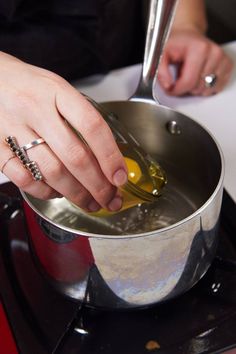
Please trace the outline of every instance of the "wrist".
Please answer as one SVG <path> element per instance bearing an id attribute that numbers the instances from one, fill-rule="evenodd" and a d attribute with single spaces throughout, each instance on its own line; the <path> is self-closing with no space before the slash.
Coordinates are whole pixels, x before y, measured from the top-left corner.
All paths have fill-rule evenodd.
<path id="1" fill-rule="evenodd" d="M 200 23 L 188 22 L 190 23 L 182 22 L 183 23 L 179 22 L 178 23 L 174 23 L 171 30 L 171 33 L 182 32 L 182 31 L 187 32 L 193 32 L 197 34 L 205 35 L 207 30 L 207 23 Z"/>
<path id="2" fill-rule="evenodd" d="M 204 0 L 179 0 L 172 28 L 175 30 L 189 30 L 197 32 L 204 35 L 206 33 L 208 25 L 207 20 L 206 9 Z"/>

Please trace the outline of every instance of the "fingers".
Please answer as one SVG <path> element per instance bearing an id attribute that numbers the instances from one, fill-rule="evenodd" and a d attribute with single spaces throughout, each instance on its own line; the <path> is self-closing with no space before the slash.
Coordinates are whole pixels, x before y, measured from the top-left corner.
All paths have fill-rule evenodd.
<path id="1" fill-rule="evenodd" d="M 158 72 L 158 78 L 159 82 L 161 85 L 165 90 L 169 90 L 172 86 L 174 83 L 173 77 L 171 73 L 169 64 L 170 62 L 170 58 L 168 57 L 168 53 L 163 53 L 159 67 Z"/>
<path id="2" fill-rule="evenodd" d="M 233 63 L 231 59 L 227 57 L 221 48 L 217 47 L 214 47 L 210 49 L 212 52 L 203 69 L 202 74 L 196 86 L 191 92 L 194 95 L 200 95 L 207 96 L 218 93 L 218 92 L 222 91 L 225 86 L 229 80 L 232 72 L 233 67 Z M 207 87 L 205 83 L 205 77 L 211 74 L 216 75 L 216 82 L 211 87 Z"/>
<path id="3" fill-rule="evenodd" d="M 1 127 L 0 132 L 0 143 L 4 152 L 0 159 L 0 167 L 4 167 L 4 173 L 19 187 L 25 191 L 39 198 L 47 199 L 59 194 L 64 196 L 76 204 L 88 210 L 94 211 L 102 206 L 112 211 L 119 210 L 122 205 L 122 200 L 116 187 L 122 185 L 127 181 L 127 168 L 123 157 L 114 139 L 110 129 L 98 112 L 68 83 L 58 76 L 41 69 L 19 62 L 11 64 L 6 62 L 6 74 L 3 79 L 5 85 L 4 90 L 0 90 L 1 111 L 0 118 Z M 44 139 L 45 144 L 41 144 L 27 150 L 28 157 L 37 163 L 44 179 L 40 182 L 35 182 L 30 173 L 22 165 L 18 158 L 8 160 L 10 149 L 4 142 L 6 136 L 15 136 L 19 146 L 26 145 L 39 137 Z M 65 123 L 65 118 L 75 130 L 82 135 L 87 144 L 83 142 L 69 125 Z M 20 80 L 15 80 L 15 72 L 19 72 Z"/>
<path id="4" fill-rule="evenodd" d="M 42 181 L 36 182 L 33 179 L 30 173 L 23 166 L 19 159 L 15 158 L 9 159 L 12 155 L 11 151 L 3 141 L 0 144 L 1 155 L 0 162 L 1 166 L 4 166 L 3 173 L 16 185 L 21 189 L 26 192 L 38 198 L 43 199 L 49 199 L 59 197 L 59 193 Z"/>
<path id="5" fill-rule="evenodd" d="M 101 206 L 112 211 L 120 209 L 122 205 L 122 200 L 117 191 L 116 187 L 110 183 L 103 173 L 95 157 L 91 151 L 78 137 L 60 116 L 55 111 L 48 114 L 51 118 L 48 122 L 46 129 L 42 126 L 35 127 L 39 136 L 43 137 L 47 144 L 42 144 L 28 151 L 28 155 L 33 159 L 40 162 L 40 169 L 48 184 L 79 206 L 87 210 L 94 211 L 98 210 Z M 56 131 L 56 135 L 51 133 Z"/>
<path id="6" fill-rule="evenodd" d="M 65 167 L 62 163 L 55 155 L 46 143 L 44 143 L 27 150 L 27 154 L 30 160 L 36 161 L 43 176 L 43 182 L 34 182 L 28 170 L 26 170 L 18 159 L 11 164 L 9 160 L 8 166 L 5 166 L 4 173 L 19 187 L 23 190 L 41 199 L 49 199 L 58 196 L 63 195 L 68 199 L 77 205 L 89 211 L 95 211 L 99 210 L 101 206 L 94 199 L 88 191 Z M 38 138 L 35 132 L 25 127 L 22 129 L 18 129 L 18 131 L 13 133 L 18 136 L 17 141 L 20 147 Z M 113 212 L 114 208 L 114 204 L 118 201 L 111 203 L 110 199 L 112 199 L 109 195 L 108 206 Z M 4 145 L 4 150 L 7 156 L 11 153 L 10 149 L 6 150 L 8 146 Z M 112 191 L 108 191 L 112 194 L 112 198 L 115 194 L 115 188 L 111 186 Z"/>
<path id="7" fill-rule="evenodd" d="M 232 72 L 233 65 L 232 61 L 224 52 L 221 47 L 216 44 L 197 31 L 179 30 L 173 33 L 167 44 L 163 57 L 163 61 L 160 66 L 160 70 L 158 76 L 162 85 L 166 90 L 168 94 L 178 96 L 187 94 L 208 96 L 221 91 L 224 88 L 228 81 Z M 169 88 L 165 88 L 162 80 L 168 80 L 167 71 L 167 67 L 172 63 L 176 64 L 177 62 L 179 69 L 175 82 Z M 217 79 L 215 85 L 212 87 L 207 87 L 204 80 L 205 76 L 211 74 L 217 75 Z"/>
<path id="8" fill-rule="evenodd" d="M 5 152 L 0 160 L 0 167 L 4 166 L 4 173 L 20 188 L 34 196 L 43 199 L 48 199 L 60 195 L 64 196 L 75 204 L 89 211 L 96 211 L 103 207 L 111 211 L 115 211 L 120 209 L 122 205 L 122 199 L 115 185 L 110 182 L 103 172 L 98 162 L 91 149 L 81 141 L 60 115 L 54 105 L 55 101 L 52 101 L 50 106 L 45 100 L 45 106 L 39 108 L 37 101 L 31 100 L 27 105 L 28 109 L 24 111 L 24 118 L 22 121 L 22 116 L 23 110 L 13 111 L 13 115 L 3 117 L 4 112 L 1 111 L 2 130 L 0 140 Z M 4 138 L 10 135 L 15 136 L 19 145 L 22 146 L 31 142 L 40 137 L 46 142 L 27 150 L 27 154 L 31 160 L 36 162 L 43 176 L 43 182 L 34 182 L 29 172 L 24 168 L 19 160 L 11 161 L 4 165 L 11 155 L 9 147 L 4 142 Z M 114 160 L 108 161 L 116 170 L 116 153 L 121 160 L 123 165 L 123 158 L 116 145 L 113 137 L 103 120 L 99 115 L 99 119 L 110 135 L 110 140 L 117 151 L 113 154 Z M 125 179 L 122 173 L 126 175 L 126 165 L 124 165 L 125 169 L 122 170 L 121 177 L 118 172 L 112 176 L 115 183 L 122 184 Z M 110 143 L 105 136 L 103 140 L 103 129 L 101 129 L 99 142 L 99 146 L 103 146 L 104 142 L 108 145 L 108 153 Z M 82 108 L 83 119 L 86 119 L 86 113 Z"/>
<path id="9" fill-rule="evenodd" d="M 46 143 L 35 147 L 27 151 L 29 158 L 37 162 L 40 167 L 40 170 L 47 185 L 51 187 L 57 191 L 71 201 L 77 205 L 89 211 L 95 211 L 100 209 L 100 206 L 96 203 L 94 199 L 84 186 L 81 185 L 75 178 L 66 168 L 63 164 L 57 157 Z M 30 130 L 28 131 L 24 130 L 24 132 L 19 132 L 19 142 L 25 143 L 34 140 L 36 133 Z"/>
<path id="10" fill-rule="evenodd" d="M 186 48 L 178 74 L 178 76 L 175 83 L 171 89 L 170 94 L 178 96 L 184 95 L 192 91 L 196 87 L 196 83 L 198 83 L 205 63 L 206 54 L 207 50 L 205 46 L 202 46 L 198 51 L 198 55 L 196 55 L 196 51 L 191 47 Z M 201 58 L 199 61 L 199 57 Z"/>
<path id="11" fill-rule="evenodd" d="M 127 168 L 123 157 L 114 139 L 110 129 L 101 116 L 89 102 L 83 97 L 72 87 L 70 85 L 66 85 L 58 91 L 56 99 L 56 106 L 60 114 L 69 121 L 72 126 L 81 134 L 89 146 L 97 161 L 103 173 L 110 182 L 116 186 L 122 186 L 127 180 Z"/>

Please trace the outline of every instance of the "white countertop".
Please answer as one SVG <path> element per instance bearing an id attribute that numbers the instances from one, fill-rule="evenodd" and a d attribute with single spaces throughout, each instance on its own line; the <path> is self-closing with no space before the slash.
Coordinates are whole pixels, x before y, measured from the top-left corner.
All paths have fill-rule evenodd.
<path id="1" fill-rule="evenodd" d="M 208 97 L 184 97 L 178 98 L 168 96 L 157 86 L 157 96 L 162 104 L 184 113 L 197 121 L 207 128 L 213 135 L 219 143 L 222 149 L 225 158 L 226 168 L 224 186 L 234 200 L 236 201 L 236 143 L 235 139 L 236 135 L 236 41 L 223 46 L 234 61 L 235 65 L 232 78 L 227 87 L 220 93 L 214 96 Z M 141 69 L 141 65 L 136 65 L 112 71 L 107 76 L 96 76 L 73 83 L 79 90 L 89 95 L 97 101 L 122 100 L 127 99 L 135 92 L 139 79 Z M 8 180 L 0 173 L 0 184 Z"/>
<path id="2" fill-rule="evenodd" d="M 224 186 L 236 203 L 236 41 L 224 45 L 225 49 L 234 61 L 235 65 L 232 77 L 226 88 L 220 93 L 216 95 L 208 97 L 180 97 L 180 98 L 168 96 L 157 86 L 157 96 L 161 104 L 165 105 L 185 114 L 199 122 L 208 129 L 218 142 L 223 152 L 225 160 L 225 175 Z M 92 78 L 76 82 L 75 86 L 80 90 L 98 101 L 120 100 L 127 99 L 134 93 L 138 84 L 141 70 L 141 64 L 113 71 L 106 76 L 102 77 L 97 76 Z"/>

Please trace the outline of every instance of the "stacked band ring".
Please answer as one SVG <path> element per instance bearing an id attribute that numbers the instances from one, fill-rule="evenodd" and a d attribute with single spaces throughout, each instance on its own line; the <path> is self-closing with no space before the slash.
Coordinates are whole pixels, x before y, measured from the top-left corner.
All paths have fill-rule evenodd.
<path id="1" fill-rule="evenodd" d="M 19 159 L 23 165 L 32 175 L 34 180 L 36 181 L 40 181 L 44 178 L 43 177 L 36 162 L 30 160 L 26 152 L 26 150 L 27 150 L 32 147 L 44 142 L 45 141 L 41 138 L 40 138 L 34 141 L 33 142 L 22 147 L 19 146 L 15 137 L 11 136 L 10 136 L 5 139 L 11 150 Z"/>

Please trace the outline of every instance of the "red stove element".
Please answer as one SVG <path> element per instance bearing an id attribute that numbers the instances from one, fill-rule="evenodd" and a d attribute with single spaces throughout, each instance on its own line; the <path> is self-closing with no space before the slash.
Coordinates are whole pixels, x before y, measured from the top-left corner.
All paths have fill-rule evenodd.
<path id="1" fill-rule="evenodd" d="M 15 341 L 12 334 L 11 329 L 9 325 L 8 320 L 5 314 L 4 309 L 1 303 L 0 304 L 0 354 L 18 354 L 18 351 L 16 346 Z"/>

